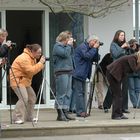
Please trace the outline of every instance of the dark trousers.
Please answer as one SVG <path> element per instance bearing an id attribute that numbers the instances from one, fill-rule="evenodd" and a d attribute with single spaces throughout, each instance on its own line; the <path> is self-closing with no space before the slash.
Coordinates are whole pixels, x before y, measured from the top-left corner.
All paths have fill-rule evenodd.
<path id="1" fill-rule="evenodd" d="M 122 81 L 121 87 L 122 91 L 122 109 L 125 109 L 123 110 L 128 109 L 128 79 L 126 76 Z M 113 96 L 110 89 L 109 90 L 110 86 L 107 91 L 107 93 L 104 100 L 103 105 L 104 108 L 106 109 L 110 109 L 112 104 L 112 101 L 113 97 L 111 96 Z"/>
<path id="2" fill-rule="evenodd" d="M 110 87 L 108 87 L 107 93 L 104 100 L 103 105 L 104 109 L 110 109 L 112 104 L 112 97 L 113 99 L 112 94 Z"/>
<path id="3" fill-rule="evenodd" d="M 125 109 L 123 110 L 128 109 L 128 77 L 127 76 L 123 78 L 122 83 L 122 95 L 123 97 L 122 108 Z"/>
<path id="4" fill-rule="evenodd" d="M 107 72 L 107 77 L 110 84 L 110 88 L 112 93 L 113 100 L 112 105 L 112 118 L 117 117 L 121 117 L 123 115 L 122 110 L 122 100 L 123 102 L 122 97 L 121 82 L 118 82 L 112 75 Z"/>

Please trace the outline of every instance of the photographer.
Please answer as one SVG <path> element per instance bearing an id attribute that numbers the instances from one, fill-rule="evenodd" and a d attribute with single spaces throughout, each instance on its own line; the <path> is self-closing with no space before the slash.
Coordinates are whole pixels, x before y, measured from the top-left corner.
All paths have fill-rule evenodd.
<path id="1" fill-rule="evenodd" d="M 85 98 L 84 100 L 85 92 L 85 85 L 87 77 L 89 79 L 90 79 L 92 67 L 92 63 L 96 61 L 98 61 L 99 57 L 98 53 L 98 49 L 100 45 L 99 44 L 99 38 L 97 36 L 93 35 L 92 35 L 88 37 L 85 42 L 80 45 L 81 46 L 76 47 L 74 57 L 75 63 L 75 67 L 73 75 L 73 94 L 77 95 L 76 96 L 76 111 L 77 117 L 86 117 L 89 115 L 86 113 L 85 106 Z"/>
<path id="2" fill-rule="evenodd" d="M 6 59 L 3 57 L 7 57 L 8 51 L 8 50 L 11 46 L 11 41 L 7 41 L 6 43 L 6 39 L 8 35 L 8 32 L 4 29 L 0 28 L 0 58 L 1 58 L 0 62 L 0 66 L 4 65 L 6 63 Z"/>
<path id="3" fill-rule="evenodd" d="M 123 78 L 128 74 L 132 74 L 131 73 L 140 71 L 140 51 L 137 52 L 137 53 L 125 56 L 122 57 L 118 59 L 109 65 L 107 67 L 107 77 L 110 84 L 111 94 L 112 92 L 113 97 L 112 114 L 111 118 L 116 120 L 127 119 L 129 118 L 122 113 L 124 113 L 122 109 L 122 94 L 123 94 L 121 86 Z"/>
<path id="4" fill-rule="evenodd" d="M 127 50 L 129 47 L 129 45 L 126 41 L 125 32 L 123 30 L 120 30 L 116 31 L 116 32 L 110 46 L 110 50 L 113 60 L 114 61 L 115 61 L 121 57 L 127 55 Z M 122 96 L 123 96 L 122 98 L 123 102 L 122 107 L 123 105 L 123 110 L 121 110 L 125 113 L 131 113 L 128 110 L 128 79 L 127 74 L 122 81 L 122 92 L 123 92 Z"/>
<path id="5" fill-rule="evenodd" d="M 36 95 L 34 91 L 31 86 L 32 77 L 44 68 L 45 61 L 45 57 L 43 55 L 40 59 L 40 57 L 42 54 L 41 46 L 38 44 L 30 44 L 32 45 L 27 45 L 22 54 L 17 57 L 12 64 L 10 71 L 10 85 L 11 87 L 14 91 L 18 98 L 18 100 L 16 104 L 15 109 L 13 113 L 13 119 L 14 123 L 19 124 L 20 124 L 24 123 L 25 119 L 27 121 L 33 121 L 33 115 L 34 107 L 36 100 Z M 39 61 L 37 64 L 37 59 L 39 59 Z"/>
<path id="6" fill-rule="evenodd" d="M 71 97 L 72 85 L 72 81 L 73 63 L 73 40 L 71 32 L 67 31 L 63 31 L 58 35 L 56 39 L 56 43 L 54 44 L 53 53 L 53 61 L 54 71 L 56 86 L 56 96 L 55 107 L 57 110 L 58 115 L 57 117 L 57 121 L 62 121 L 73 120 L 76 118 L 71 117 L 68 113 L 70 105 Z"/>

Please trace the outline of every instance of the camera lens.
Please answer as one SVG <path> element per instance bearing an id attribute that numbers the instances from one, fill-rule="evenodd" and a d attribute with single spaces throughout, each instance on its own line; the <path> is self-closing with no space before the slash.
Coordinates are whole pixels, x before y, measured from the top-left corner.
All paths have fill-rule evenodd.
<path id="1" fill-rule="evenodd" d="M 16 43 L 14 42 L 12 42 L 11 45 L 12 47 L 16 47 Z"/>
<path id="2" fill-rule="evenodd" d="M 104 43 L 103 42 L 99 42 L 99 45 L 102 46 L 103 46 Z"/>

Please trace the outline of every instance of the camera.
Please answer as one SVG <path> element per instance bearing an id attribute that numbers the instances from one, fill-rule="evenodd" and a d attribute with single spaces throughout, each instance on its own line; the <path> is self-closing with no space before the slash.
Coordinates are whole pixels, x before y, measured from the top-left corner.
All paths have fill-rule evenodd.
<path id="1" fill-rule="evenodd" d="M 45 57 L 45 60 L 48 61 L 51 59 L 49 57 Z"/>
<path id="2" fill-rule="evenodd" d="M 14 42 L 12 42 L 11 45 L 12 48 L 14 48 L 18 45 Z"/>
<path id="3" fill-rule="evenodd" d="M 99 45 L 102 46 L 105 44 L 103 42 L 99 42 Z"/>

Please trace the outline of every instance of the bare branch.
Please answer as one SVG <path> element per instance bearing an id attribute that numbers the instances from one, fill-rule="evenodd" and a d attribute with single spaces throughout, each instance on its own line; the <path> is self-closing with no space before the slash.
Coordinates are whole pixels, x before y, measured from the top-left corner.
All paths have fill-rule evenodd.
<path id="1" fill-rule="evenodd" d="M 39 1 L 50 8 L 51 6 L 51 11 L 58 12 L 65 12 L 71 17 L 69 13 L 70 12 L 76 12 L 85 15 L 90 16 L 95 18 L 99 17 L 103 17 L 107 15 L 109 13 L 118 9 L 123 5 L 128 3 L 130 1 L 128 0 L 41 0 Z"/>

